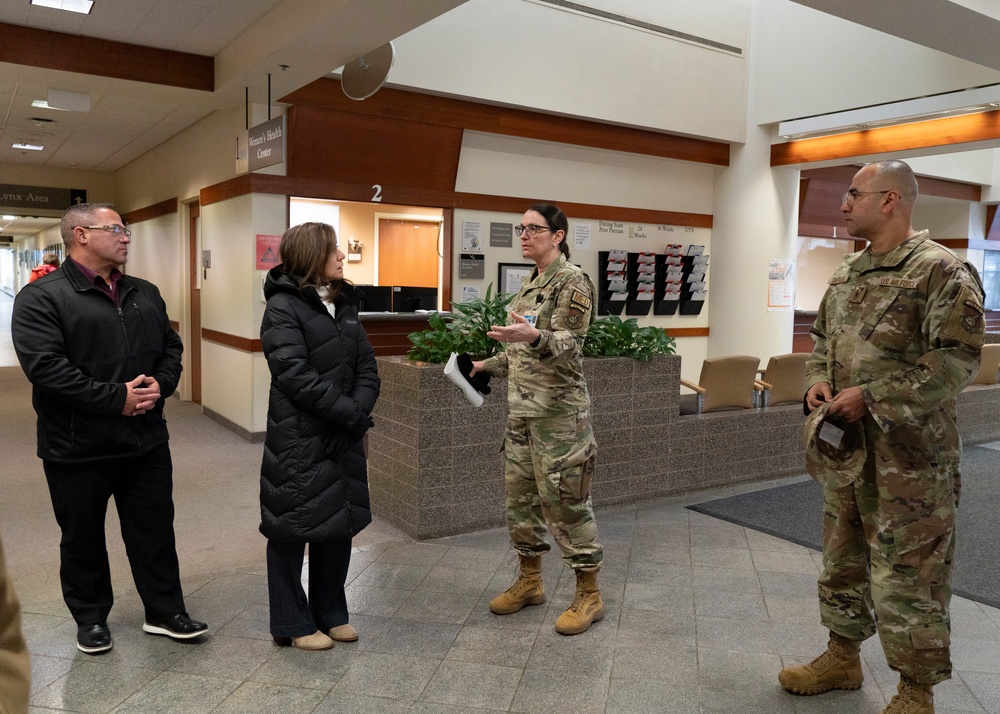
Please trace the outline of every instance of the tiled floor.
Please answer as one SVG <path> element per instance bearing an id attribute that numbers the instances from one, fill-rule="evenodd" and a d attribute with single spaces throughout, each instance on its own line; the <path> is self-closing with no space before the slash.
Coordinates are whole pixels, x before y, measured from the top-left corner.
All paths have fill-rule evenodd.
<path id="1" fill-rule="evenodd" d="M 870 641 L 862 648 L 867 681 L 862 690 L 799 698 L 782 692 L 774 677 L 783 663 L 812 657 L 824 643 L 814 594 L 818 554 L 766 535 L 686 510 L 683 505 L 730 492 L 598 511 L 607 558 L 601 581 L 608 616 L 585 634 L 567 638 L 554 633 L 552 623 L 571 598 L 571 576 L 553 552 L 546 557 L 544 578 L 551 602 L 500 618 L 486 609 L 489 598 L 509 585 L 514 567 L 504 530 L 498 529 L 426 542 L 399 537 L 355 549 L 349 588 L 350 606 L 362 639 L 317 654 L 276 647 L 267 635 L 265 578 L 262 565 L 185 583 L 190 611 L 214 624 L 212 635 L 196 645 L 141 634 L 141 610 L 134 595 L 121 596 L 111 618 L 115 650 L 97 658 L 78 653 L 74 644 L 75 629 L 60 601 L 29 605 L 25 618 L 35 675 L 32 711 L 233 713 L 310 712 L 598 712 L 841 713 L 878 712 L 895 689 L 896 676 L 886 668 L 877 642 Z M 937 712 L 1000 712 L 1000 611 L 959 598 L 954 604 L 955 678 L 937 688 Z"/>
<path id="2" fill-rule="evenodd" d="M 108 537 L 118 598 L 109 621 L 116 645 L 109 654 L 92 657 L 76 651 L 74 625 L 57 593 L 57 539 L 33 445 L 30 406 L 0 438 L 5 457 L 0 463 L 0 511 L 8 559 L 16 565 L 33 665 L 32 712 L 227 714 L 345 712 L 449 714 L 484 712 L 592 713 L 859 714 L 879 712 L 894 690 L 897 678 L 886 666 L 877 641 L 869 640 L 862 649 L 867 682 L 861 690 L 801 698 L 782 692 L 775 678 L 783 663 L 810 659 L 826 645 L 815 599 L 819 554 L 764 534 L 689 511 L 683 506 L 735 493 L 730 489 L 633 506 L 599 509 L 597 517 L 606 552 L 601 584 L 607 615 L 588 632 L 571 638 L 555 634 L 552 624 L 571 599 L 573 579 L 555 551 L 545 558 L 544 579 L 550 602 L 503 618 L 490 614 L 486 602 L 512 582 L 516 563 L 503 528 L 417 543 L 378 519 L 357 538 L 348 590 L 352 621 L 360 630 L 360 641 L 313 654 L 277 646 L 269 639 L 262 539 L 255 533 L 255 474 L 260 445 L 249 445 L 201 415 L 193 404 L 170 405 L 175 461 L 175 504 L 185 523 L 178 532 L 182 571 L 201 573 L 184 581 L 188 610 L 213 628 L 204 641 L 184 644 L 141 633 L 142 609 L 129 583 L 119 536 Z M 936 688 L 938 714 L 1000 712 L 1000 611 L 958 598 L 953 602 L 954 679 Z M 0 329 L 0 364 L 14 364 L 9 343 L 9 328 Z M 11 304 L 0 296 L 0 311 Z"/>

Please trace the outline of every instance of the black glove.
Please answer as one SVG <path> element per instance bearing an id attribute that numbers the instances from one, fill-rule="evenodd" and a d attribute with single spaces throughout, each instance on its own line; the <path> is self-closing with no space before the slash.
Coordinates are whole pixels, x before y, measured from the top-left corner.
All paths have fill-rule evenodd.
<path id="1" fill-rule="evenodd" d="M 371 427 L 374 426 L 374 421 L 371 416 L 361 412 L 359 418 L 350 425 L 347 430 L 351 438 L 355 442 L 360 441 Z"/>
<path id="2" fill-rule="evenodd" d="M 473 364 L 471 357 L 468 353 L 463 353 L 458 355 L 456 362 L 459 369 L 464 378 L 480 393 L 486 395 L 490 394 L 491 390 L 489 385 L 490 375 L 488 372 L 479 372 L 475 375 L 471 375 Z"/>

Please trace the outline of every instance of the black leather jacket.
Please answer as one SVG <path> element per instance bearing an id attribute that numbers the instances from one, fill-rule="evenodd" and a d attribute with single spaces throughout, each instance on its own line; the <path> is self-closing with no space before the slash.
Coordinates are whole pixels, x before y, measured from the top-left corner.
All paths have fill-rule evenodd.
<path id="1" fill-rule="evenodd" d="M 175 391 L 180 377 L 182 348 L 180 337 L 170 325 L 164 302 L 155 284 L 130 276 L 122 276 L 118 283 L 121 308 L 89 281 L 70 259 L 60 269 L 25 286 L 15 298 L 12 319 L 12 337 L 19 361 L 33 387 L 33 405 L 37 413 L 38 455 L 42 459 L 65 463 L 140 455 L 169 440 L 163 412 L 163 400 Z M 158 380 L 162 399 L 145 415 L 129 417 L 122 416 L 127 394 L 126 383 L 142 373 Z"/>

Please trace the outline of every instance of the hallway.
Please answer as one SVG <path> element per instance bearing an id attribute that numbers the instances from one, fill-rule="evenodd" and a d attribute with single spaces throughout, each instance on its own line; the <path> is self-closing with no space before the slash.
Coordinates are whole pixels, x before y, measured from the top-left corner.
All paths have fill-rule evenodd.
<path id="1" fill-rule="evenodd" d="M 554 552 L 545 557 L 544 576 L 549 602 L 506 617 L 492 616 L 486 602 L 511 583 L 515 560 L 503 528 L 418 543 L 379 519 L 356 539 L 348 589 L 351 613 L 362 639 L 316 654 L 275 646 L 268 635 L 264 540 L 258 533 L 257 476 L 262 446 L 244 441 L 201 414 L 197 405 L 172 399 L 167 406 L 175 465 L 176 530 L 188 610 L 211 625 L 211 634 L 200 642 L 182 643 L 141 633 L 142 609 L 132 587 L 112 508 L 107 523 L 117 602 L 109 620 L 116 646 L 110 653 L 95 658 L 76 651 L 75 630 L 58 590 L 58 535 L 35 450 L 29 386 L 17 366 L 0 367 L 0 447 L 2 451 L 0 525 L 14 582 L 21 596 L 34 673 L 32 712 L 271 714 L 278 711 L 320 714 L 338 712 L 451 714 L 479 712 L 798 714 L 877 713 L 894 691 L 897 677 L 887 669 L 877 641 L 862 647 L 867 684 L 859 691 L 800 698 L 782 692 L 775 677 L 783 663 L 814 657 L 826 641 L 815 599 L 819 554 L 776 538 L 686 510 L 685 505 L 733 493 L 733 489 L 635 505 L 599 509 L 596 515 L 607 554 L 601 580 L 607 616 L 586 633 L 572 638 L 555 635 L 552 624 L 572 598 L 572 576 Z M 937 712 L 946 714 L 1000 712 L 1000 610 L 956 598 L 953 613 L 955 678 L 937 688 Z M 4 316 L 0 356 L 9 353 L 9 301 L 0 301 Z"/>

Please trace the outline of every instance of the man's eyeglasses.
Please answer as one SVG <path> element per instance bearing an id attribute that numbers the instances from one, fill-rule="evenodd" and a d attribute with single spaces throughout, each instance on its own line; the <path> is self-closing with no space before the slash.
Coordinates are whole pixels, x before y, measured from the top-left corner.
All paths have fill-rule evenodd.
<path id="1" fill-rule="evenodd" d="M 552 231 L 552 229 L 546 226 L 542 226 L 531 224 L 527 225 L 516 225 L 514 228 L 515 234 L 519 237 L 526 232 L 529 237 L 535 237 L 539 232 Z"/>
<path id="2" fill-rule="evenodd" d="M 93 230 L 103 230 L 108 231 L 119 237 L 123 235 L 129 238 L 131 237 L 131 231 L 125 228 L 124 226 L 115 224 L 116 225 L 85 226 L 79 226 L 82 228 Z"/>
<path id="3" fill-rule="evenodd" d="M 842 203 L 850 205 L 854 204 L 856 200 L 866 195 L 883 194 L 891 192 L 891 190 L 875 191 L 870 191 L 862 192 L 855 189 L 849 189 L 842 197 Z"/>

